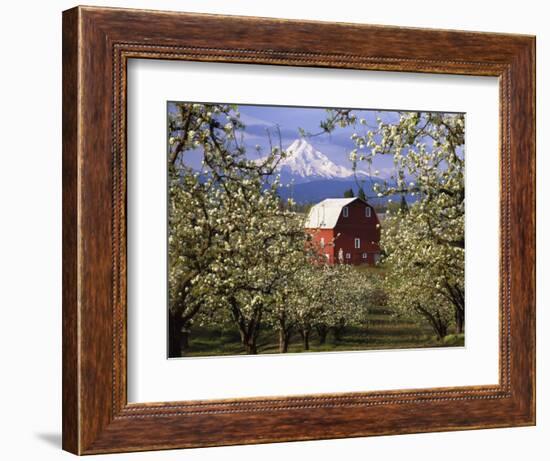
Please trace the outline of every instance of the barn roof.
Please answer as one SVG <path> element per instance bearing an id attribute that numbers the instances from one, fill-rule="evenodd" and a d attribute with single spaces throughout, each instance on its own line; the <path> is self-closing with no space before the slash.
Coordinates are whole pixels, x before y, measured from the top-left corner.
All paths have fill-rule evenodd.
<path id="1" fill-rule="evenodd" d="M 356 197 L 351 198 L 334 198 L 326 199 L 315 205 L 311 209 L 308 215 L 305 225 L 306 228 L 310 228 L 331 229 L 335 227 L 343 207 L 357 200 L 362 200 Z"/>

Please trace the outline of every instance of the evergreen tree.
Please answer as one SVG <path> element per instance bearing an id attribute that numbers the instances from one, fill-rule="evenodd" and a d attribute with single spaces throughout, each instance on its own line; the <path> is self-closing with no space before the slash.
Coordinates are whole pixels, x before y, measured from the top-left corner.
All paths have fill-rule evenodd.
<path id="1" fill-rule="evenodd" d="M 357 197 L 365 201 L 366 201 L 366 196 L 364 191 L 362 187 L 359 187 L 358 192 L 358 193 Z"/>
<path id="2" fill-rule="evenodd" d="M 404 213 L 408 212 L 409 208 L 406 200 L 404 195 L 401 195 L 400 210 Z"/>
<path id="3" fill-rule="evenodd" d="M 354 193 L 353 188 L 349 188 L 351 189 L 346 190 L 343 195 L 344 198 L 351 198 L 355 197 Z"/>

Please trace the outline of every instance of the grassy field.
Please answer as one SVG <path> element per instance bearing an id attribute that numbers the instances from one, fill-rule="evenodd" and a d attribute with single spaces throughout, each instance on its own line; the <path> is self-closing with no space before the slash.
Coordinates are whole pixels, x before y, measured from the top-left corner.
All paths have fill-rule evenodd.
<path id="1" fill-rule="evenodd" d="M 345 351 L 379 349 L 396 349 L 430 347 L 464 346 L 464 335 L 451 335 L 438 342 L 428 325 L 422 326 L 404 319 L 396 319 L 390 312 L 383 308 L 376 308 L 371 310 L 367 325 L 360 327 L 350 327 L 346 328 L 340 340 L 336 340 L 332 334 L 328 335 L 325 344 L 320 344 L 315 334 L 310 341 L 310 352 L 331 351 Z M 217 329 L 196 327 L 192 329 L 189 341 L 189 350 L 185 353 L 185 357 L 198 356 L 233 355 L 245 354 L 240 342 L 238 334 L 232 324 L 226 327 Z M 258 354 L 278 353 L 278 337 L 276 332 L 263 330 L 258 340 Z M 295 333 L 290 344 L 289 352 L 294 353 L 304 352 L 300 336 Z"/>

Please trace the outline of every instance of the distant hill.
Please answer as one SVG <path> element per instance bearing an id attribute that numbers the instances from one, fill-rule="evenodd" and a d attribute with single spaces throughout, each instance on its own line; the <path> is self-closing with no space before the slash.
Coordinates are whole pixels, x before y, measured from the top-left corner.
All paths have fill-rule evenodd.
<path id="1" fill-rule="evenodd" d="M 303 204 L 308 203 L 316 203 L 328 198 L 336 198 L 343 197 L 345 191 L 352 189 L 357 196 L 358 186 L 356 180 L 332 180 L 320 180 L 304 183 L 291 185 L 290 187 L 282 187 L 278 194 L 284 199 L 291 198 L 297 203 Z M 372 189 L 373 182 L 369 181 L 365 181 L 362 186 L 368 201 L 380 204 L 385 204 L 388 199 L 400 199 L 400 196 L 377 197 L 377 195 Z M 414 201 L 408 198 L 408 202 Z"/>

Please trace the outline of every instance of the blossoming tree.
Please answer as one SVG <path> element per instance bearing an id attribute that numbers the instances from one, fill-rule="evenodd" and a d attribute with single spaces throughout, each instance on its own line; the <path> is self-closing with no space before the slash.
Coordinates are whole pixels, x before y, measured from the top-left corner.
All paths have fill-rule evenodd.
<path id="1" fill-rule="evenodd" d="M 373 185 L 379 197 L 400 194 L 415 197 L 416 201 L 410 207 L 402 206 L 393 215 L 389 212 L 383 226 L 382 244 L 387 268 L 387 290 L 393 307 L 406 314 L 416 313 L 428 321 L 438 336 L 445 335 L 450 322 L 454 323 L 457 334 L 464 330 L 464 225 L 465 203 L 464 168 L 464 114 L 403 112 L 397 120 L 387 121 L 378 118 L 376 126 L 372 126 L 364 119 L 360 119 L 354 110 L 331 110 L 322 125 L 323 131 L 332 131 L 339 127 L 352 126 L 357 128 L 351 137 L 355 145 L 349 156 L 355 169 L 360 163 L 370 168 L 376 156 L 392 156 L 395 171 L 389 180 Z"/>

